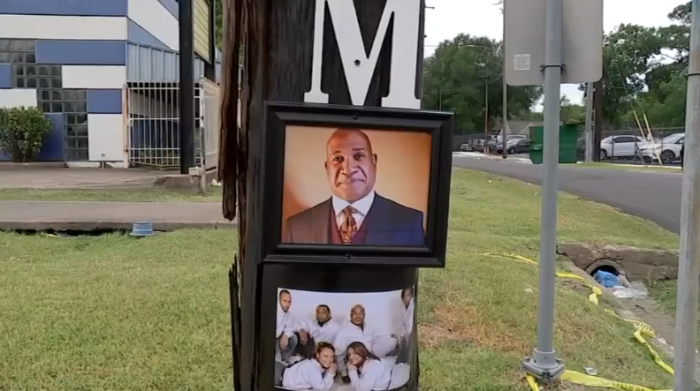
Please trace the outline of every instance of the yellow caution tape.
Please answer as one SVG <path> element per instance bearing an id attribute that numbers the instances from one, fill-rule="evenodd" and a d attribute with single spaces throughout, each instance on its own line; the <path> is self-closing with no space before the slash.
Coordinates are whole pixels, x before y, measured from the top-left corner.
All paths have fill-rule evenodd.
<path id="1" fill-rule="evenodd" d="M 654 390 L 640 386 L 617 382 L 573 371 L 566 370 L 560 379 L 569 381 L 573 383 L 586 386 L 617 389 L 625 391 L 664 391 L 662 390 Z M 609 309 L 604 309 L 604 311 L 624 321 L 633 325 L 635 329 L 634 336 L 637 341 L 646 347 L 655 363 L 671 375 L 675 374 L 673 368 L 666 364 L 661 357 L 645 339 L 644 335 L 651 338 L 655 338 L 656 334 L 653 328 L 649 325 L 640 321 L 625 318 Z M 598 287 L 591 284 L 584 278 L 573 273 L 557 272 L 556 276 L 560 278 L 574 279 L 580 281 L 591 290 L 588 300 L 598 305 L 599 303 L 598 297 L 602 295 L 602 290 Z M 481 255 L 492 257 L 509 259 L 539 267 L 539 264 L 531 259 L 513 253 L 497 252 L 489 252 Z M 533 391 L 540 391 L 540 388 L 532 376 L 526 374 L 526 380 Z"/>
<path id="2" fill-rule="evenodd" d="M 649 343 L 643 338 L 642 334 L 642 330 L 637 329 L 634 334 L 635 338 L 644 346 L 646 347 L 656 364 L 660 366 L 667 372 L 672 375 L 674 375 L 674 371 L 673 368 L 666 364 L 661 357 Z"/>
<path id="3" fill-rule="evenodd" d="M 516 254 L 500 252 L 489 252 L 481 255 L 485 256 L 489 256 L 491 257 L 511 259 L 535 266 L 538 266 L 538 263 L 530 259 L 521 256 Z"/>
<path id="4" fill-rule="evenodd" d="M 647 336 L 651 338 L 655 338 L 656 334 L 653 328 L 649 325 L 643 322 L 635 320 L 628 319 L 621 316 L 609 309 L 604 309 L 605 312 L 615 317 L 631 324 L 637 329 Z"/>
<path id="5" fill-rule="evenodd" d="M 541 389 L 534 378 L 534 377 L 528 374 L 527 376 L 526 374 L 526 380 L 532 391 L 541 391 Z"/>
<path id="6" fill-rule="evenodd" d="M 606 379 L 581 373 L 567 370 L 561 375 L 560 379 L 573 383 L 590 387 L 594 387 L 614 389 L 625 391 L 673 391 L 671 390 L 655 390 L 641 386 L 613 381 Z"/>

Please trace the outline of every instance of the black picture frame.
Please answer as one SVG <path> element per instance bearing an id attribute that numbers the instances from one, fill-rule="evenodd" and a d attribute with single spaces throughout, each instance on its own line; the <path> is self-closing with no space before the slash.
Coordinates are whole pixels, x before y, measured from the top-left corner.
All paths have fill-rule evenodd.
<path id="1" fill-rule="evenodd" d="M 265 102 L 264 147 L 262 166 L 262 233 L 262 261 L 266 263 L 318 263 L 342 265 L 354 264 L 373 265 L 389 265 L 415 267 L 445 267 L 452 152 L 451 147 L 454 122 L 452 113 L 415 110 L 301 103 Z M 311 244 L 292 244 L 282 242 L 282 227 L 286 126 L 295 126 L 354 128 L 387 131 L 418 132 L 431 134 L 431 155 L 427 221 L 425 233 L 426 245 L 422 247 Z"/>

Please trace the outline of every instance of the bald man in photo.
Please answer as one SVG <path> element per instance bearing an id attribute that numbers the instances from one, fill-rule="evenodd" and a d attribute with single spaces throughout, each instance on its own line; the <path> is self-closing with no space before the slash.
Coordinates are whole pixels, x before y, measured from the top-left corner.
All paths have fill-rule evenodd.
<path id="1" fill-rule="evenodd" d="M 328 140 L 326 147 L 326 160 L 324 164 L 331 193 L 330 198 L 287 219 L 284 243 L 313 244 L 361 245 L 420 247 L 425 246 L 425 234 L 423 226 L 423 213 L 383 197 L 375 192 L 376 175 L 379 156 L 373 152 L 371 143 L 367 135 L 359 129 L 337 129 Z M 412 173 L 406 171 L 405 176 L 411 177 Z M 400 161 L 387 163 L 402 165 Z M 390 183 L 392 178 L 382 178 Z"/>

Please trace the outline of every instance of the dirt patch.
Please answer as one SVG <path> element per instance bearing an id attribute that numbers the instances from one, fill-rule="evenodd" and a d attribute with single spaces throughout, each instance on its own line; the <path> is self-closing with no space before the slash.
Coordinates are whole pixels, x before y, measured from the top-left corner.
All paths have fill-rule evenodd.
<path id="1" fill-rule="evenodd" d="M 434 324 L 426 324 L 422 323 L 418 325 L 418 329 L 420 337 L 419 341 L 421 349 L 426 349 L 435 348 L 448 342 L 455 341 L 460 341 L 459 337 L 450 330 L 442 326 Z"/>
<path id="2" fill-rule="evenodd" d="M 566 278 L 561 278 L 556 281 L 563 286 L 578 293 L 588 296 L 591 292 L 590 288 L 589 288 L 582 282 L 577 280 Z"/>
<path id="3" fill-rule="evenodd" d="M 465 307 L 448 304 L 436 307 L 434 311 L 435 324 L 422 324 L 420 330 L 422 342 L 428 346 L 451 340 L 465 342 L 480 347 L 485 347 L 509 353 L 518 352 L 527 353 L 531 348 L 530 343 L 526 341 L 506 327 L 491 319 L 485 320 L 480 317 L 478 311 L 472 307 Z"/>

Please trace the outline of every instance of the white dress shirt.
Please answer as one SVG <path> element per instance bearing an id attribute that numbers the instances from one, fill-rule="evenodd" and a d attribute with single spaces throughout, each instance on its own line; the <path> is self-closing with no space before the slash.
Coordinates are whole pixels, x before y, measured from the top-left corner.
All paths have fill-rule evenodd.
<path id="1" fill-rule="evenodd" d="M 332 344 L 334 343 L 340 329 L 340 325 L 331 318 L 331 319 L 322 325 L 320 325 L 316 319 L 304 321 L 302 326 L 299 328 L 306 330 L 315 343 L 324 342 Z"/>
<path id="2" fill-rule="evenodd" d="M 373 353 L 373 345 L 379 341 L 374 329 L 365 323 L 363 329 L 348 321 L 340 330 L 337 335 L 333 344 L 336 350 L 336 355 L 345 355 L 348 345 L 354 342 L 362 342 L 369 351 Z"/>
<path id="3" fill-rule="evenodd" d="M 390 364 L 382 360 L 367 359 L 359 370 L 352 370 L 348 372 L 351 384 L 355 389 L 355 391 L 373 391 L 388 390 L 390 386 L 392 368 Z"/>
<path id="4" fill-rule="evenodd" d="M 411 333 L 413 328 L 415 309 L 414 299 L 412 298 L 410 301 L 408 306 L 405 311 L 402 321 L 402 334 L 398 334 L 404 338 L 408 338 Z"/>
<path id="5" fill-rule="evenodd" d="M 283 379 L 282 384 L 283 388 L 290 390 L 309 390 L 328 391 L 334 385 L 334 373 L 330 373 L 325 371 L 317 360 L 313 359 L 307 359 L 292 366 L 286 369 L 283 375 Z"/>
<path id="6" fill-rule="evenodd" d="M 373 203 L 375 196 L 375 191 L 371 191 L 368 195 L 361 199 L 356 201 L 352 204 L 333 195 L 332 198 L 332 204 L 336 219 L 337 227 L 340 228 L 346 219 L 343 211 L 346 207 L 351 206 L 357 211 L 353 213 L 356 223 L 357 229 L 359 230 Z"/>
<path id="7" fill-rule="evenodd" d="M 276 338 L 280 338 L 283 334 L 288 337 L 292 337 L 294 333 L 297 329 L 296 327 L 296 323 L 289 313 L 282 310 L 281 306 L 278 303 L 277 313 Z"/>

